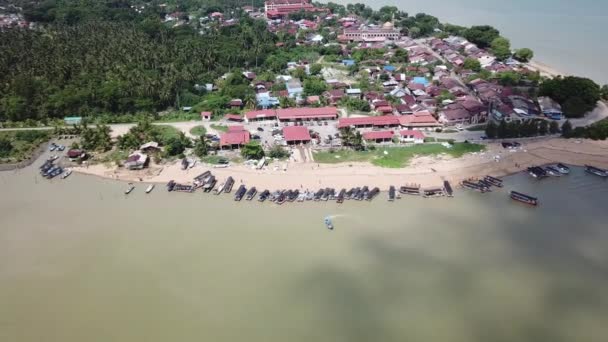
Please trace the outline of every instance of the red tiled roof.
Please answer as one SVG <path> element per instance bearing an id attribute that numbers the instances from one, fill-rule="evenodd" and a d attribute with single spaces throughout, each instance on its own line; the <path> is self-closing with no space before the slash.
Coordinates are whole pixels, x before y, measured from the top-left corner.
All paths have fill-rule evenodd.
<path id="1" fill-rule="evenodd" d="M 338 117 L 337 108 L 333 107 L 323 107 L 321 108 L 298 108 L 278 109 L 276 112 L 277 117 L 281 120 L 308 119 L 334 119 Z"/>
<path id="2" fill-rule="evenodd" d="M 425 137 L 425 136 L 421 131 L 417 130 L 402 130 L 398 133 L 402 136 L 412 136 L 416 139 L 424 139 Z"/>
<path id="3" fill-rule="evenodd" d="M 374 131 L 370 132 L 367 132 L 363 133 L 363 138 L 366 140 L 371 140 L 388 139 L 392 139 L 394 135 L 394 131 Z"/>
<path id="4" fill-rule="evenodd" d="M 243 119 L 240 115 L 234 114 L 226 114 L 224 117 L 224 119 L 234 121 L 243 121 Z"/>
<path id="5" fill-rule="evenodd" d="M 424 111 L 408 115 L 399 116 L 399 121 L 402 126 L 422 127 L 427 126 L 440 126 L 439 122 L 427 111 Z"/>
<path id="6" fill-rule="evenodd" d="M 286 142 L 297 141 L 310 141 L 311 137 L 307 128 L 303 126 L 289 126 L 283 128 L 283 132 L 284 138 Z"/>
<path id="7" fill-rule="evenodd" d="M 248 131 L 240 131 L 236 132 L 227 132 L 220 135 L 220 146 L 224 146 L 241 145 L 247 144 L 250 140 L 250 135 Z"/>
<path id="8" fill-rule="evenodd" d="M 276 118 L 276 111 L 274 110 L 258 110 L 256 111 L 250 111 L 246 113 L 245 112 L 245 117 L 249 120 L 253 119 L 266 118 Z"/>
<path id="9" fill-rule="evenodd" d="M 389 104 L 388 106 L 384 106 L 376 107 L 376 109 L 378 112 L 385 113 L 390 113 L 394 110 L 393 109 Z"/>
<path id="10" fill-rule="evenodd" d="M 212 112 L 204 111 L 200 113 L 201 117 L 205 117 L 206 116 L 210 117 L 212 116 Z"/>
<path id="11" fill-rule="evenodd" d="M 369 117 L 347 118 L 340 118 L 338 124 L 338 128 L 341 128 L 353 126 L 395 126 L 399 125 L 399 117 L 392 115 L 387 115 L 385 116 L 373 116 Z"/>
<path id="12" fill-rule="evenodd" d="M 228 132 L 240 132 L 245 130 L 243 125 L 230 125 L 232 126 L 227 126 L 228 128 Z"/>

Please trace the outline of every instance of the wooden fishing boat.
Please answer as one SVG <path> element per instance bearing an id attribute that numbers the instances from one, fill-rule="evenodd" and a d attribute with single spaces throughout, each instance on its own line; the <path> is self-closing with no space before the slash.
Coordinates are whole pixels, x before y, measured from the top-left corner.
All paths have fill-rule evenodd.
<path id="1" fill-rule="evenodd" d="M 399 191 L 401 194 L 410 195 L 420 195 L 420 186 L 418 185 L 408 185 L 400 187 Z"/>
<path id="2" fill-rule="evenodd" d="M 608 170 L 606 170 L 593 166 L 589 165 L 585 165 L 585 172 L 594 175 L 604 178 L 608 177 Z"/>
<path id="3" fill-rule="evenodd" d="M 504 186 L 502 180 L 498 178 L 487 175 L 484 178 L 485 181 L 493 186 L 497 187 L 501 187 L 500 188 Z"/>
<path id="4" fill-rule="evenodd" d="M 268 199 L 269 195 L 270 197 L 270 192 L 269 190 L 265 190 L 259 195 L 258 200 L 259 202 L 263 202 Z"/>
<path id="5" fill-rule="evenodd" d="M 510 191 L 510 198 L 516 201 L 530 205 L 534 206 L 538 205 L 538 199 L 529 195 L 514 191 Z"/>
<path id="6" fill-rule="evenodd" d="M 172 180 L 168 182 L 166 186 L 167 187 L 167 191 L 171 192 L 172 191 L 174 190 L 176 183 L 174 180 Z"/>
<path id="7" fill-rule="evenodd" d="M 326 217 L 324 220 L 324 222 L 326 226 L 327 229 L 331 230 L 335 229 L 334 228 L 332 221 L 330 217 Z"/>
<path id="8" fill-rule="evenodd" d="M 423 197 L 425 198 L 440 197 L 444 196 L 444 189 L 442 188 L 429 188 L 423 190 Z"/>
<path id="9" fill-rule="evenodd" d="M 393 202 L 395 199 L 396 190 L 394 186 L 390 186 L 389 188 L 388 195 L 388 200 L 389 202 Z"/>
<path id="10" fill-rule="evenodd" d="M 240 185 L 240 186 L 237 190 L 235 194 L 234 200 L 237 201 L 241 201 L 245 194 L 247 190 L 245 186 L 244 185 Z"/>
<path id="11" fill-rule="evenodd" d="M 150 185 L 146 188 L 145 193 L 148 194 L 152 192 L 155 187 L 155 186 L 156 185 L 152 184 Z"/>
<path id="12" fill-rule="evenodd" d="M 257 193 L 257 189 L 254 187 L 253 187 L 249 189 L 246 194 L 245 197 L 246 200 L 249 201 L 253 200 L 253 199 Z"/>
<path id="13" fill-rule="evenodd" d="M 380 192 L 380 191 L 378 187 L 374 187 L 371 191 L 368 192 L 366 198 L 364 198 L 368 201 L 372 201 Z"/>
<path id="14" fill-rule="evenodd" d="M 559 177 L 562 175 L 560 171 L 557 169 L 551 166 L 548 166 L 544 168 L 544 169 L 548 175 L 555 177 Z"/>
<path id="15" fill-rule="evenodd" d="M 560 163 L 558 163 L 555 167 L 557 168 L 560 173 L 564 174 L 568 174 L 570 173 L 570 169 L 567 165 Z"/>
<path id="16" fill-rule="evenodd" d="M 345 190 L 347 189 L 341 189 L 337 197 L 336 202 L 340 204 L 344 202 L 345 196 L 347 191 Z"/>
<path id="17" fill-rule="evenodd" d="M 444 183 L 444 190 L 445 194 L 449 197 L 453 197 L 453 190 L 449 181 L 445 180 Z"/>
<path id="18" fill-rule="evenodd" d="M 66 179 L 68 177 L 72 174 L 72 171 L 73 170 L 69 169 L 65 171 L 61 176 L 62 179 Z"/>
<path id="19" fill-rule="evenodd" d="M 487 192 L 487 188 L 481 185 L 477 182 L 474 182 L 470 180 L 463 180 L 461 184 L 463 187 L 469 189 L 484 193 Z"/>

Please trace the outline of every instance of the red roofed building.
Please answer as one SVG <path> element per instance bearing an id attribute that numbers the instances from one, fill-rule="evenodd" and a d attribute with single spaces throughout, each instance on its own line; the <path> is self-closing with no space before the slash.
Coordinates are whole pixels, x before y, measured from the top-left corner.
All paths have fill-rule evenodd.
<path id="1" fill-rule="evenodd" d="M 265 2 L 265 10 L 266 14 L 269 19 L 277 19 L 286 17 L 290 14 L 295 12 L 304 11 L 311 12 L 321 10 L 315 8 L 310 2 L 310 0 L 269 0 Z"/>
<path id="2" fill-rule="evenodd" d="M 338 116 L 337 108 L 333 107 L 322 107 L 320 108 L 296 108 L 280 109 L 276 110 L 276 115 L 280 121 L 294 121 L 317 120 L 335 120 Z"/>
<path id="3" fill-rule="evenodd" d="M 338 128 L 352 127 L 351 126 L 359 128 L 364 127 L 396 127 L 400 125 L 400 121 L 398 116 L 390 115 L 384 116 L 372 116 L 368 117 L 346 118 L 340 118 L 338 124 Z"/>
<path id="4" fill-rule="evenodd" d="M 367 132 L 363 133 L 363 139 L 367 141 L 372 141 L 377 143 L 386 142 L 391 142 L 394 136 L 394 132 L 392 131 L 370 131 L 372 132 Z"/>
<path id="5" fill-rule="evenodd" d="M 422 111 L 409 115 L 405 115 L 399 116 L 399 121 L 402 127 L 409 129 L 432 129 L 443 126 L 432 116 L 430 112 L 426 111 Z"/>
<path id="6" fill-rule="evenodd" d="M 224 117 L 225 120 L 232 121 L 242 122 L 243 120 L 243 119 L 240 115 L 234 114 L 226 114 Z"/>
<path id="7" fill-rule="evenodd" d="M 424 143 L 425 136 L 424 135 L 421 131 L 417 130 L 403 130 L 399 132 L 401 142 L 419 144 Z"/>
<path id="8" fill-rule="evenodd" d="M 277 117 L 276 112 L 274 109 L 269 109 L 265 110 L 261 110 L 251 111 L 245 113 L 245 120 L 248 122 L 258 121 L 269 120 L 276 120 Z"/>
<path id="9" fill-rule="evenodd" d="M 305 126 L 289 126 L 283 128 L 283 134 L 285 141 L 289 144 L 305 144 L 310 142 L 311 138 L 310 134 L 308 130 Z"/>
<path id="10" fill-rule="evenodd" d="M 207 121 L 211 120 L 212 114 L 212 112 L 208 112 L 204 111 L 200 113 L 201 117 L 201 120 L 206 121 Z"/>
<path id="11" fill-rule="evenodd" d="M 220 148 L 227 148 L 231 149 L 238 148 L 246 144 L 250 141 L 250 132 L 243 130 L 239 131 L 231 131 L 224 133 L 220 135 Z"/>

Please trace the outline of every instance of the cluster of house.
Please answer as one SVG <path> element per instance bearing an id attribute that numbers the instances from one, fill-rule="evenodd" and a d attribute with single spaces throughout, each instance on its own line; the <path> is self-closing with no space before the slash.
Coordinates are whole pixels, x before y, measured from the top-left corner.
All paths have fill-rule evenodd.
<path id="1" fill-rule="evenodd" d="M 11 28 L 15 27 L 24 28 L 28 28 L 34 23 L 31 23 L 24 19 L 22 15 L 13 13 L 7 14 L 0 13 L 0 28 Z"/>

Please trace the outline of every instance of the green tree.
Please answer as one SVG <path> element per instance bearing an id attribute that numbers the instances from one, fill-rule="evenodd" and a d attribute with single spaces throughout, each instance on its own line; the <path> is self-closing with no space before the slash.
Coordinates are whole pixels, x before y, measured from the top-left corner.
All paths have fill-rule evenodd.
<path id="1" fill-rule="evenodd" d="M 560 130 L 559 125 L 557 121 L 551 121 L 549 125 L 549 133 L 551 134 L 555 134 L 559 133 Z"/>
<path id="2" fill-rule="evenodd" d="M 8 138 L 1 136 L 0 137 L 0 157 L 5 158 L 10 156 L 14 148 L 13 144 L 12 143 Z"/>
<path id="3" fill-rule="evenodd" d="M 501 37 L 497 37 L 492 41 L 491 45 L 491 49 L 493 53 L 496 57 L 499 60 L 503 61 L 511 57 L 510 41 L 508 39 Z"/>
<path id="4" fill-rule="evenodd" d="M 497 129 L 497 137 L 501 139 L 506 138 L 508 138 L 509 132 L 507 125 L 507 124 L 504 120 L 500 122 Z"/>
<path id="5" fill-rule="evenodd" d="M 258 142 L 253 141 L 244 145 L 241 149 L 241 154 L 244 158 L 249 159 L 260 159 L 265 156 L 263 148 Z"/>
<path id="6" fill-rule="evenodd" d="M 490 139 L 494 139 L 497 137 L 498 133 L 498 127 L 493 122 L 489 122 L 486 126 L 485 131 L 486 136 Z"/>
<path id="7" fill-rule="evenodd" d="M 547 96 L 560 103 L 565 114 L 569 118 L 582 117 L 586 113 L 593 110 L 596 106 L 601 97 L 600 86 L 593 81 L 587 78 L 569 76 L 564 78 L 560 77 L 545 80 L 540 84 L 539 93 L 540 96 Z"/>
<path id="8" fill-rule="evenodd" d="M 315 76 L 320 74 L 323 68 L 324 67 L 320 64 L 312 64 L 309 69 L 310 75 L 311 75 Z"/>
<path id="9" fill-rule="evenodd" d="M 467 70 L 471 70 L 475 72 L 477 72 L 481 71 L 481 66 L 480 61 L 474 58 L 466 58 L 463 65 L 463 68 Z"/>
<path id="10" fill-rule="evenodd" d="M 196 142 L 193 149 L 194 154 L 200 158 L 201 158 L 208 155 L 210 147 L 208 141 L 204 135 L 201 135 L 196 141 Z"/>
<path id="11" fill-rule="evenodd" d="M 272 158 L 282 159 L 290 156 L 290 153 L 286 149 L 281 146 L 277 144 L 274 144 L 270 149 L 268 152 L 268 156 Z"/>
<path id="12" fill-rule="evenodd" d="M 606 101 L 608 101 L 608 85 L 603 85 L 601 89 L 601 98 Z"/>
<path id="13" fill-rule="evenodd" d="M 480 26 L 473 26 L 469 29 L 464 32 L 464 37 L 471 42 L 475 44 L 480 48 L 489 48 L 494 40 L 500 36 L 500 32 L 496 29 L 490 26 L 486 25 Z"/>
<path id="14" fill-rule="evenodd" d="M 570 138 L 572 133 L 573 129 L 572 125 L 569 120 L 566 120 L 562 126 L 561 128 L 562 136 L 566 138 Z"/>
<path id="15" fill-rule="evenodd" d="M 546 135 L 548 132 L 549 125 L 547 121 L 542 119 L 538 125 L 538 134 L 541 135 Z"/>
<path id="16" fill-rule="evenodd" d="M 180 134 L 176 136 L 169 137 L 165 145 L 165 154 L 168 156 L 177 156 L 183 154 L 186 148 L 191 147 L 191 141 L 187 138 L 183 132 L 180 132 Z"/>
<path id="17" fill-rule="evenodd" d="M 322 95 L 327 89 L 327 83 L 323 80 L 319 78 L 307 78 L 304 82 L 303 87 L 305 96 L 318 95 Z"/>
<path id="18" fill-rule="evenodd" d="M 522 48 L 515 51 L 514 58 L 521 62 L 529 62 L 534 57 L 534 53 L 531 49 L 527 48 Z"/>

